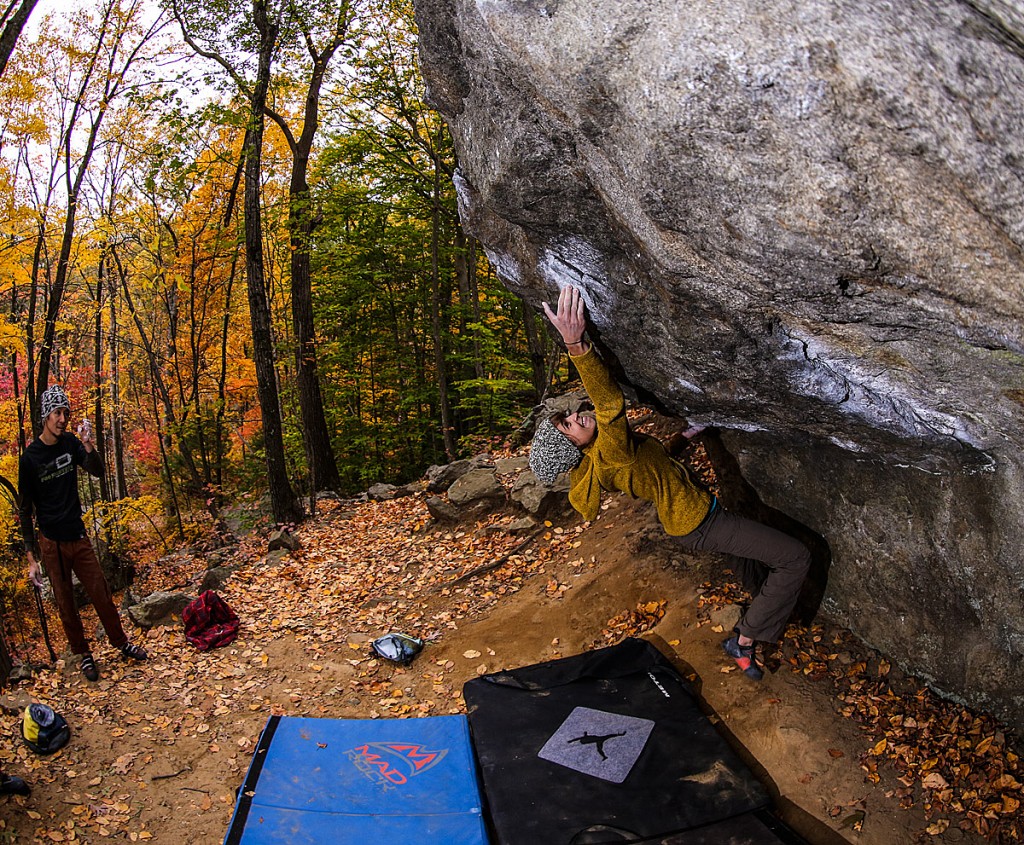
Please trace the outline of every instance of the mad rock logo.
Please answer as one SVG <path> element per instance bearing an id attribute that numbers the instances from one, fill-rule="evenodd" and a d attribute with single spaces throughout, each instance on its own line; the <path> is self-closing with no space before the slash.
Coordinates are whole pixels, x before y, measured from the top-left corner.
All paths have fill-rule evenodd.
<path id="1" fill-rule="evenodd" d="M 394 789 L 408 782 L 411 778 L 421 774 L 439 763 L 446 756 L 448 749 L 430 750 L 419 744 L 405 743 L 374 742 L 361 745 L 347 751 L 346 756 L 362 773 L 386 790 Z"/>

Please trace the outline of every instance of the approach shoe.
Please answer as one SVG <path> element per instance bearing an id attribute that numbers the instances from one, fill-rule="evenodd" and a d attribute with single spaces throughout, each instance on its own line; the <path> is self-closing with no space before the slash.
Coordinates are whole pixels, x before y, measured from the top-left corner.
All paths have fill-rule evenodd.
<path id="1" fill-rule="evenodd" d="M 122 655 L 125 659 L 129 659 L 137 661 L 145 661 L 149 659 L 147 652 L 139 646 L 129 643 L 125 643 L 120 649 Z"/>
<path id="2" fill-rule="evenodd" d="M 756 681 L 762 680 L 764 675 L 762 669 L 757 665 L 755 657 L 755 648 L 754 644 L 746 646 L 739 645 L 738 636 L 734 636 L 722 641 L 722 647 L 726 654 L 734 658 L 737 664 L 746 676 Z"/>
<path id="3" fill-rule="evenodd" d="M 0 774 L 0 794 L 10 794 L 24 796 L 29 796 L 31 792 L 29 785 L 20 777 Z"/>
<path id="4" fill-rule="evenodd" d="M 80 667 L 83 675 L 89 682 L 96 682 L 99 677 L 98 669 L 95 661 L 91 654 L 85 654 L 82 658 Z"/>

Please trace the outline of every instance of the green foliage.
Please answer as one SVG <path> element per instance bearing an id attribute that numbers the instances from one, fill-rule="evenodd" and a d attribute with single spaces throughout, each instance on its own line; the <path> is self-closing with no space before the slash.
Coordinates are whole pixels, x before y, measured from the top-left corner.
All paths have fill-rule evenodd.
<path id="1" fill-rule="evenodd" d="M 445 379 L 455 439 L 467 445 L 493 430 L 513 427 L 535 400 L 520 302 L 498 283 L 477 245 L 462 236 L 451 177 L 455 164 L 450 135 L 441 118 L 423 103 L 423 82 L 415 65 L 415 35 L 407 3 L 377 2 L 359 30 L 362 48 L 350 65 L 353 73 L 339 97 L 338 127 L 321 151 L 315 173 L 315 199 L 323 216 L 313 243 L 314 291 L 322 375 L 341 473 L 353 484 L 416 477 L 428 464 L 446 461 L 441 430 L 441 379 Z M 446 370 L 436 368 L 439 343 Z M 437 308 L 439 326 L 433 323 L 432 300 Z"/>

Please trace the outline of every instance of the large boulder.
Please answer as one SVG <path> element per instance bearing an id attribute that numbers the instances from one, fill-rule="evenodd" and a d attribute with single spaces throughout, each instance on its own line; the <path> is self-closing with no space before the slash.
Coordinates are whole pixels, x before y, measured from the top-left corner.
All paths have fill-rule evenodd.
<path id="1" fill-rule="evenodd" d="M 525 455 L 521 455 L 516 457 L 496 459 L 494 463 L 494 468 L 497 475 L 502 477 L 519 473 L 528 468 L 529 464 L 529 458 Z"/>
<path id="2" fill-rule="evenodd" d="M 378 481 L 367 490 L 367 497 L 372 501 L 387 501 L 395 499 L 399 488 L 395 485 Z"/>
<path id="3" fill-rule="evenodd" d="M 208 590 L 220 590 L 227 581 L 233 574 L 236 568 L 235 566 L 216 566 L 210 568 L 205 571 L 201 580 L 198 591 L 201 594 Z"/>
<path id="4" fill-rule="evenodd" d="M 449 502 L 438 496 L 431 496 L 426 498 L 425 504 L 431 517 L 438 522 L 443 523 L 451 523 L 458 522 L 461 517 L 461 512 Z"/>
<path id="5" fill-rule="evenodd" d="M 716 424 L 766 503 L 787 512 L 827 539 L 833 556 L 823 609 L 935 685 L 1024 727 L 1024 629 L 1020 584 L 1024 582 L 1024 332 L 1024 7 L 1020 2 L 932 0 L 810 0 L 782 5 L 740 0 L 727 6 L 660 0 L 415 0 L 428 93 L 450 124 L 460 164 L 455 180 L 463 219 L 508 287 L 536 305 L 567 283 L 583 289 L 597 341 L 623 382 L 691 422 Z"/>

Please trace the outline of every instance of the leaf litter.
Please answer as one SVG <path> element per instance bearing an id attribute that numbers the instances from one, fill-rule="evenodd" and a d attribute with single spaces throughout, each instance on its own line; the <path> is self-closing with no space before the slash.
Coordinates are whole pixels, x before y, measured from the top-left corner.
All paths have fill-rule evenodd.
<path id="1" fill-rule="evenodd" d="M 229 555 L 238 569 L 220 592 L 244 620 L 239 638 L 232 646 L 201 654 L 188 645 L 179 626 L 133 633 L 153 659 L 139 666 L 115 661 L 108 646 L 98 647 L 102 677 L 96 686 L 82 682 L 75 665 L 40 670 L 24 691 L 57 707 L 73 724 L 74 740 L 51 758 L 36 757 L 9 732 L 0 737 L 2 770 L 25 776 L 33 785 L 33 797 L 7 799 L 22 808 L 0 820 L 0 836 L 30 842 L 153 841 L 181 841 L 199 812 L 217 842 L 226 829 L 240 781 L 268 714 L 361 718 L 422 716 L 464 712 L 456 660 L 432 658 L 430 648 L 539 577 L 549 600 L 561 601 L 575 575 L 598 568 L 598 560 L 580 555 L 581 536 L 591 524 L 540 525 L 532 544 L 504 530 L 512 518 L 499 512 L 487 516 L 472 530 L 432 530 L 422 494 L 385 502 L 323 502 L 318 520 L 302 526 L 300 550 L 284 555 L 267 555 L 262 537 L 245 538 Z M 928 840 L 956 826 L 1004 844 L 1021 840 L 1022 775 L 1015 738 L 991 718 L 940 699 L 872 653 L 845 630 L 817 626 L 788 628 L 783 644 L 767 660 L 813 683 L 829 684 L 835 709 L 865 734 L 859 761 L 867 782 L 887 790 L 904 808 L 922 807 L 929 825 L 920 834 Z M 592 646 L 599 647 L 653 630 L 666 614 L 668 601 L 657 597 L 610 617 Z M 206 567 L 203 553 L 176 553 L 173 565 L 161 570 L 159 562 L 140 570 L 139 593 L 199 582 Z M 373 638 L 393 629 L 415 634 L 428 644 L 411 667 L 397 668 L 377 659 L 368 647 Z M 697 625 L 709 624 L 710 611 L 746 599 L 736 583 L 704 584 L 697 602 Z M 499 671 L 504 661 L 484 644 L 465 643 L 456 654 L 476 672 Z M 862 807 L 836 805 L 829 812 L 839 826 L 859 830 L 865 816 Z M 828 757 L 839 760 L 845 752 L 831 747 Z M 708 466 L 697 467 L 713 483 Z M 690 458 L 707 461 L 693 448 Z"/>

